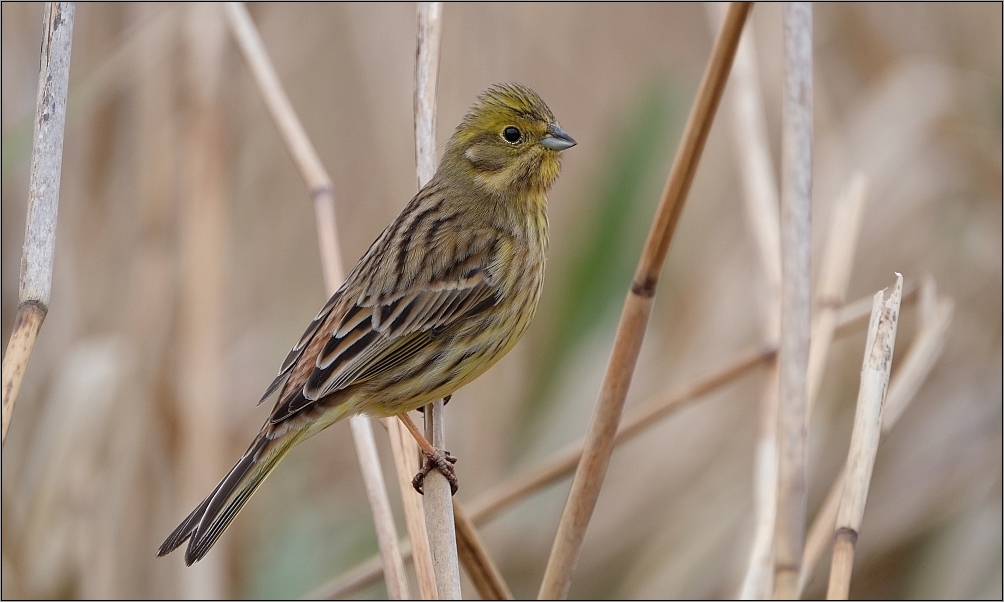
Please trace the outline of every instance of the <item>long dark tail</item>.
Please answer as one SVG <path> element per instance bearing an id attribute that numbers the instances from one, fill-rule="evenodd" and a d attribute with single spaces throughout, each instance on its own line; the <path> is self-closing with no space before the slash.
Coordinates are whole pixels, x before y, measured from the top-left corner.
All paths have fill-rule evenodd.
<path id="1" fill-rule="evenodd" d="M 204 557 L 252 495 L 277 464 L 302 437 L 304 431 L 289 431 L 271 440 L 264 429 L 245 453 L 212 492 L 171 534 L 159 548 L 158 556 L 163 556 L 171 552 L 188 540 L 189 544 L 185 556 L 186 565 L 191 565 Z"/>

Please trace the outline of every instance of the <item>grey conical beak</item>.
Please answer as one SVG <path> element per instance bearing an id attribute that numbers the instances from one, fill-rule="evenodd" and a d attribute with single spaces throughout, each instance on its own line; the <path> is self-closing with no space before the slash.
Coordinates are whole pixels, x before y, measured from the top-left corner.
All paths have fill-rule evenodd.
<path id="1" fill-rule="evenodd" d="M 561 151 L 572 147 L 576 145 L 576 141 L 556 124 L 550 124 L 548 133 L 540 140 L 540 144 L 545 147 L 554 150 Z"/>

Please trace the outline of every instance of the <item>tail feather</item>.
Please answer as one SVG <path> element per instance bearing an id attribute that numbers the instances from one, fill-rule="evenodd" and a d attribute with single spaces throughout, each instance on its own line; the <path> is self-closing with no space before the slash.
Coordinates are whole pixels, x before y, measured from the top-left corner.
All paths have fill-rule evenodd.
<path id="1" fill-rule="evenodd" d="M 301 437 L 302 432 L 288 432 L 273 441 L 263 432 L 213 491 L 175 530 L 160 547 L 158 556 L 166 555 L 188 540 L 189 544 L 185 556 L 185 562 L 189 566 L 203 558 L 263 481 Z"/>
<path id="2" fill-rule="evenodd" d="M 208 503 L 219 488 L 218 485 L 211 495 L 198 505 L 170 535 L 163 543 L 158 550 L 157 556 L 162 557 L 176 549 L 190 537 L 198 525 Z"/>

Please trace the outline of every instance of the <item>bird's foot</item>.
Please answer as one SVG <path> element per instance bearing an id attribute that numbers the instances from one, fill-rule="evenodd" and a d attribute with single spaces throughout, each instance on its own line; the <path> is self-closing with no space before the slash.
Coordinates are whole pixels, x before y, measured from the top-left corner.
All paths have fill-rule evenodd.
<path id="1" fill-rule="evenodd" d="M 433 469 L 437 469 L 447 480 L 450 484 L 451 490 L 451 495 L 455 495 L 459 486 L 455 471 L 454 465 L 457 461 L 457 458 L 450 456 L 448 451 L 441 454 L 434 452 L 430 455 L 423 450 L 423 452 L 426 456 L 426 460 L 423 466 L 413 479 L 412 484 L 417 492 L 424 495 L 424 491 L 423 487 L 425 478 Z"/>

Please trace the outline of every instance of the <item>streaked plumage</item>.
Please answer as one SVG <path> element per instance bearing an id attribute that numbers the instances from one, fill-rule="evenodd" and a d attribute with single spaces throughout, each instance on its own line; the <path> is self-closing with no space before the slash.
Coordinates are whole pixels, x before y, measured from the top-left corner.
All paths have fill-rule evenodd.
<path id="1" fill-rule="evenodd" d="M 533 91 L 516 83 L 490 87 L 467 114 L 447 145 L 438 172 L 379 236 L 291 350 L 261 401 L 278 392 L 278 399 L 266 423 L 245 454 L 209 496 L 179 526 L 162 545 L 158 555 L 167 554 L 189 539 L 185 560 L 189 565 L 203 557 L 281 458 L 300 441 L 347 416 L 358 413 L 390 417 L 447 396 L 488 369 L 520 339 L 533 316 L 541 290 L 547 241 L 546 192 L 559 174 L 559 152 L 575 144 L 557 125 L 551 111 Z"/>

